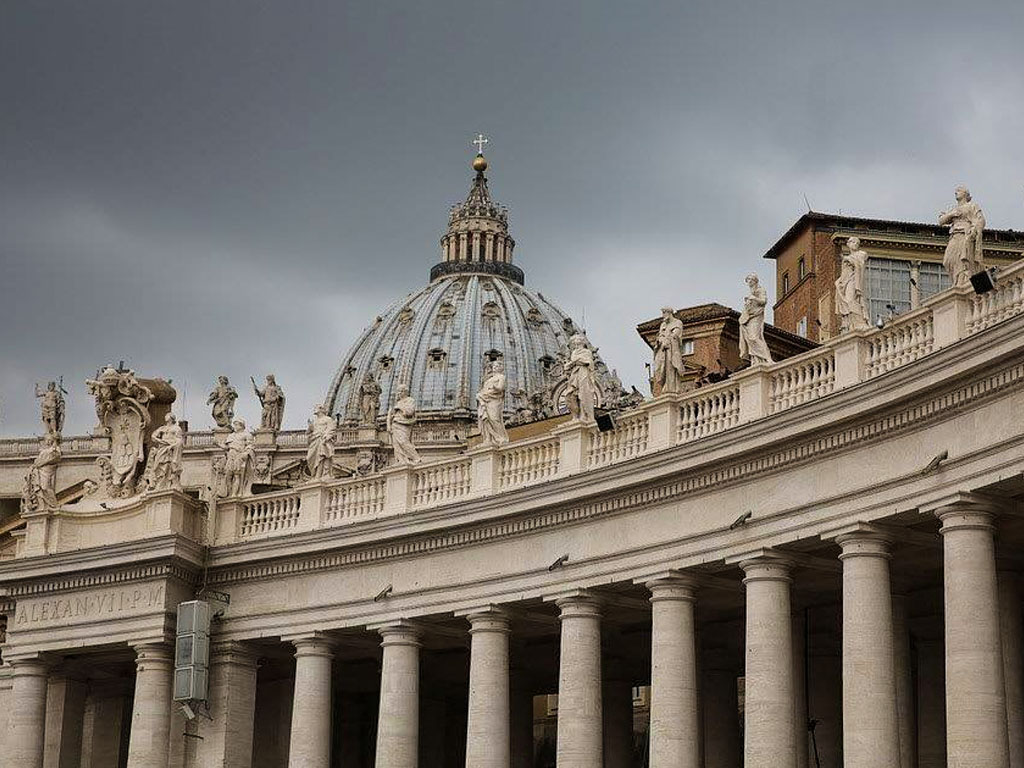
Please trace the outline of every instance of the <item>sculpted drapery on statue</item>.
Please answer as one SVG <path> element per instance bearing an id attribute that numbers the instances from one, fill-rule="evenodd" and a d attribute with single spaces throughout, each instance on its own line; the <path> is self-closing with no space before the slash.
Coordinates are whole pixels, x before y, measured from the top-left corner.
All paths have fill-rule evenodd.
<path id="1" fill-rule="evenodd" d="M 25 479 L 22 501 L 23 511 L 37 511 L 57 508 L 56 485 L 56 472 L 62 456 L 59 438 L 57 434 L 47 434 L 44 438 L 42 447 Z"/>
<path id="2" fill-rule="evenodd" d="M 228 376 L 218 376 L 218 382 L 215 388 L 208 397 L 207 404 L 212 406 L 212 416 L 218 428 L 231 428 L 234 415 L 234 405 L 238 395 L 236 389 L 229 384 Z"/>
<path id="3" fill-rule="evenodd" d="M 260 429 L 267 430 L 279 431 L 283 420 L 283 411 L 285 404 L 285 396 L 283 390 L 277 383 L 273 374 L 267 374 L 265 387 L 261 390 L 257 385 L 255 379 L 251 377 L 253 388 L 262 408 Z"/>
<path id="4" fill-rule="evenodd" d="M 860 247 L 860 238 L 851 236 L 847 243 L 849 251 L 842 256 L 840 275 L 835 282 L 836 290 L 836 310 L 841 320 L 841 331 L 858 330 L 870 327 L 870 322 L 865 291 L 866 264 L 868 256 Z"/>
<path id="5" fill-rule="evenodd" d="M 655 345 L 654 360 L 654 374 L 652 384 L 652 392 L 654 396 L 682 391 L 685 371 L 682 342 L 684 330 L 682 322 L 676 317 L 673 309 L 665 306 L 662 310 L 662 320 Z"/>
<path id="6" fill-rule="evenodd" d="M 165 424 L 153 431 L 150 440 L 150 451 L 144 476 L 148 490 L 157 491 L 172 489 L 181 489 L 182 460 L 184 443 L 184 435 L 173 414 L 169 413 L 165 416 Z"/>
<path id="7" fill-rule="evenodd" d="M 329 414 L 325 405 L 321 404 L 316 406 L 313 419 L 309 422 L 308 431 L 308 441 L 306 459 L 307 471 L 313 479 L 330 479 L 333 475 L 333 463 L 337 439 L 337 421 Z"/>
<path id="8" fill-rule="evenodd" d="M 228 496 L 239 496 L 250 493 L 252 479 L 252 471 L 255 460 L 255 443 L 253 435 L 247 431 L 245 422 L 241 420 L 235 420 L 232 424 L 232 431 L 225 439 L 225 452 L 224 475 L 225 491 Z"/>
<path id="9" fill-rule="evenodd" d="M 980 206 L 972 200 L 969 190 L 963 186 L 958 186 L 955 191 L 956 206 L 940 214 L 939 224 L 948 225 L 950 230 L 950 238 L 946 248 L 943 261 L 954 287 L 966 287 L 969 283 L 970 275 L 983 269 L 983 232 L 986 222 Z"/>
<path id="10" fill-rule="evenodd" d="M 764 338 L 765 308 L 767 304 L 767 294 L 765 290 L 760 284 L 757 274 L 750 273 L 745 280 L 750 292 L 744 300 L 744 308 L 739 317 L 740 333 L 740 359 L 749 359 L 751 365 L 767 364 L 772 362 L 771 354 Z"/>
<path id="11" fill-rule="evenodd" d="M 381 387 L 374 377 L 371 371 L 367 375 L 360 387 L 360 421 L 362 424 L 371 425 L 375 423 L 380 406 Z"/>
<path id="12" fill-rule="evenodd" d="M 416 403 L 409 394 L 409 387 L 403 384 L 397 387 L 397 399 L 389 412 L 387 420 L 387 428 L 390 435 L 396 464 L 414 464 L 419 462 L 420 458 L 417 450 L 413 442 L 413 428 L 416 422 Z"/>
<path id="13" fill-rule="evenodd" d="M 483 382 L 480 390 L 477 395 L 478 417 L 478 425 L 483 445 L 491 446 L 502 445 L 508 442 L 508 437 L 504 422 L 504 407 L 506 388 L 506 377 L 504 371 L 504 365 L 500 360 L 492 363 L 490 367 L 490 372 Z"/>
<path id="14" fill-rule="evenodd" d="M 588 422 L 593 421 L 598 389 L 595 368 L 595 356 L 586 338 L 580 334 L 575 334 L 570 338 L 569 345 L 570 353 L 566 363 L 567 381 L 565 392 L 566 403 L 574 420 Z"/>
<path id="15" fill-rule="evenodd" d="M 44 390 L 40 390 L 38 382 L 35 387 L 35 396 L 41 400 L 41 417 L 46 434 L 60 435 L 63 427 L 65 414 L 65 403 L 63 386 L 54 381 L 49 381 Z"/>

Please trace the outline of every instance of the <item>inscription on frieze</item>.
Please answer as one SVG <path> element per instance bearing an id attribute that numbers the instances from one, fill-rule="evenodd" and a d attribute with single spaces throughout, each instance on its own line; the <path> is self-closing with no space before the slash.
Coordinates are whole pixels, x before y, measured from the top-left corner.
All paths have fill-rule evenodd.
<path id="1" fill-rule="evenodd" d="M 57 626 L 101 619 L 135 615 L 162 608 L 164 604 L 164 584 L 151 584 L 94 591 L 67 596 L 59 595 L 42 598 L 19 599 L 15 613 L 15 627 L 28 629 L 44 626 Z"/>

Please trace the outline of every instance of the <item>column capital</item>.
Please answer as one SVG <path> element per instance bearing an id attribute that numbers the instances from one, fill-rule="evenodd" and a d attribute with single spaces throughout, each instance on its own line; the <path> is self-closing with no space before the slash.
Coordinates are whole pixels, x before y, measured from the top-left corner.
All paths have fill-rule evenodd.
<path id="1" fill-rule="evenodd" d="M 14 677 L 48 677 L 51 663 L 44 659 L 39 657 L 24 657 L 7 661 L 12 669 L 12 673 Z"/>
<path id="2" fill-rule="evenodd" d="M 788 583 L 792 582 L 791 573 L 792 563 L 783 557 L 772 554 L 761 554 L 738 562 L 739 566 L 745 573 L 743 584 L 747 584 L 758 581 L 775 581 Z"/>
<path id="3" fill-rule="evenodd" d="M 600 618 L 602 609 L 602 603 L 599 597 L 592 592 L 584 589 L 558 598 L 554 601 L 560 612 L 559 619 L 587 617 Z"/>
<path id="4" fill-rule="evenodd" d="M 649 601 L 653 603 L 661 601 L 681 601 L 694 602 L 696 598 L 696 591 L 698 584 L 697 579 L 688 575 L 672 575 L 667 577 L 651 579 L 645 582 L 645 586 L 651 593 Z"/>
<path id="5" fill-rule="evenodd" d="M 385 648 L 391 646 L 405 646 L 420 647 L 422 643 L 422 629 L 417 623 L 402 619 L 388 623 L 369 627 L 369 629 L 377 631 L 381 637 L 381 647 Z"/>
<path id="6" fill-rule="evenodd" d="M 494 632 L 507 634 L 511 633 L 510 624 L 510 616 L 508 612 L 496 606 L 489 606 L 484 608 L 463 612 L 457 614 L 467 619 L 470 625 L 469 634 L 474 634 L 480 632 Z"/>
<path id="7" fill-rule="evenodd" d="M 295 647 L 295 657 L 318 656 L 322 657 L 333 658 L 334 652 L 334 645 L 330 638 L 319 632 L 313 632 L 309 634 L 288 638 L 288 641 Z"/>
<path id="8" fill-rule="evenodd" d="M 934 513 L 941 522 L 940 533 L 944 534 L 959 530 L 981 530 L 994 532 L 995 528 L 996 511 L 993 505 L 965 503 L 952 504 L 935 509 Z"/>
<path id="9" fill-rule="evenodd" d="M 136 653 L 136 666 L 138 671 L 173 666 L 174 650 L 172 643 L 162 642 L 146 642 L 133 646 Z"/>
<path id="10" fill-rule="evenodd" d="M 891 538 L 881 532 L 869 530 L 861 530 L 853 532 L 843 533 L 835 538 L 836 543 L 842 548 L 838 559 L 843 560 L 854 557 L 874 557 L 891 559 Z"/>
<path id="11" fill-rule="evenodd" d="M 259 654 L 250 646 L 244 642 L 234 641 L 222 641 L 211 645 L 210 665 L 227 664 L 254 668 L 258 666 Z"/>

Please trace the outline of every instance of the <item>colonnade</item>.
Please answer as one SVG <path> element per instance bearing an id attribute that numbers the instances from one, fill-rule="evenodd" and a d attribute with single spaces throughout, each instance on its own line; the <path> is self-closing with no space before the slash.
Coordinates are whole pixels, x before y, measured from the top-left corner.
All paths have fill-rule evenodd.
<path id="1" fill-rule="evenodd" d="M 824 535 L 838 545 L 842 584 L 842 650 L 841 707 L 843 764 L 860 768 L 882 768 L 948 765 L 976 768 L 1022 768 L 1024 749 L 1020 605 L 1011 583 L 998 577 L 994 541 L 994 510 L 976 503 L 958 503 L 937 510 L 943 549 L 944 642 L 918 647 L 917 737 L 911 724 L 906 606 L 892 594 L 890 567 L 894 539 L 890 529 L 857 524 Z M 650 599 L 650 768 L 738 767 L 740 751 L 724 723 L 737 712 L 736 678 L 713 652 L 700 654 L 695 617 L 700 597 L 701 578 L 683 570 L 640 580 Z M 802 680 L 803 630 L 795 623 L 791 593 L 797 560 L 780 550 L 761 550 L 731 561 L 742 570 L 745 595 L 745 689 L 742 764 L 750 768 L 802 768 L 808 764 L 803 737 L 809 705 Z M 560 627 L 557 724 L 557 768 L 594 768 L 605 764 L 610 714 L 603 711 L 607 681 L 602 674 L 602 623 L 605 607 L 600 590 L 580 589 L 553 597 Z M 523 768 L 523 730 L 511 707 L 525 695 L 511 675 L 510 607 L 489 605 L 465 612 L 470 654 L 466 738 L 466 768 Z M 382 650 L 375 768 L 418 768 L 422 625 L 402 619 L 375 627 Z M 255 656 L 241 643 L 220 643 L 213 653 L 210 706 L 214 722 L 200 747 L 200 765 L 251 766 L 256 682 Z M 325 633 L 288 638 L 296 659 L 288 768 L 331 768 L 333 640 Z M 147 644 L 138 646 L 128 768 L 167 768 L 173 662 L 169 644 Z M 14 659 L 9 750 L 12 766 L 42 768 L 48 666 L 38 658 Z"/>

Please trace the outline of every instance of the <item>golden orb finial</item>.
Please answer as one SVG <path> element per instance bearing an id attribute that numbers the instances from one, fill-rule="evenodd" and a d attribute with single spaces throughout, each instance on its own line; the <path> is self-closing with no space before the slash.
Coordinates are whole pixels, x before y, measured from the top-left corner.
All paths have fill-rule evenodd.
<path id="1" fill-rule="evenodd" d="M 484 172 L 488 166 L 487 160 L 482 153 L 478 153 L 472 163 L 472 168 L 479 173 Z"/>

